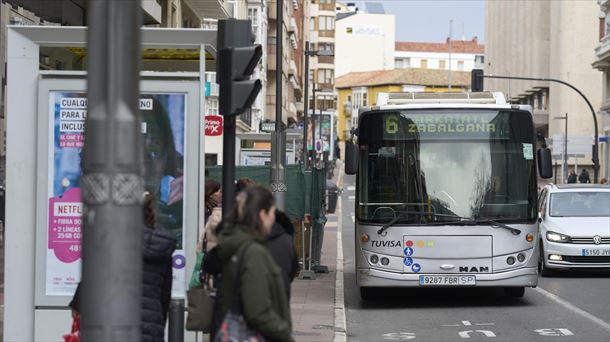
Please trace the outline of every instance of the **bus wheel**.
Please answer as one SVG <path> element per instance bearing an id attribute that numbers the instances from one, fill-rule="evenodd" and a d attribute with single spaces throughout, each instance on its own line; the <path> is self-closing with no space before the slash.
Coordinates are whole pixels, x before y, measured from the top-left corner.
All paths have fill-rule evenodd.
<path id="1" fill-rule="evenodd" d="M 526 287 L 505 287 L 504 290 L 505 296 L 511 298 L 520 298 L 524 296 L 525 288 Z"/>
<path id="2" fill-rule="evenodd" d="M 377 297 L 377 293 L 376 288 L 366 287 L 360 287 L 360 293 L 361 299 L 366 301 L 375 299 Z"/>

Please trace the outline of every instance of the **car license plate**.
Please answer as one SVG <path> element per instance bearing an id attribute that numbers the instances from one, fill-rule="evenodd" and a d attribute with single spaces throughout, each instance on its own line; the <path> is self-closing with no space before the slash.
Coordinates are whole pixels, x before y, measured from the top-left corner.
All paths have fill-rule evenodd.
<path id="1" fill-rule="evenodd" d="M 469 276 L 428 276 L 420 275 L 419 280 L 420 286 L 469 286 L 476 285 L 476 276 L 473 275 Z"/>
<path id="2" fill-rule="evenodd" d="M 582 249 L 582 256 L 610 256 L 610 249 Z"/>

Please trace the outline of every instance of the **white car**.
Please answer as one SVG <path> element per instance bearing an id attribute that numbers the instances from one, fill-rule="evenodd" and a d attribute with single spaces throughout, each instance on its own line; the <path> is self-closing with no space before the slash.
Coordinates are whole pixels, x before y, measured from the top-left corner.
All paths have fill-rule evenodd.
<path id="1" fill-rule="evenodd" d="M 539 212 L 540 248 L 539 271 L 542 276 L 548 275 L 555 269 L 596 268 L 610 268 L 610 187 L 605 185 L 566 184 L 557 185 L 551 184 L 544 187 L 539 196 Z"/>

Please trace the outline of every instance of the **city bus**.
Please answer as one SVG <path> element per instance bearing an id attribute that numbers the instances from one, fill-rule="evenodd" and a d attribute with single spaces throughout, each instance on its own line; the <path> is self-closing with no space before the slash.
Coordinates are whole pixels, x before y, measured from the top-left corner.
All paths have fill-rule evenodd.
<path id="1" fill-rule="evenodd" d="M 544 143 L 544 137 L 536 135 L 531 106 L 507 104 L 502 94 L 489 92 L 466 93 L 379 93 L 376 107 L 361 108 L 358 116 L 358 124 L 346 146 L 345 174 L 356 174 L 355 215 L 355 257 L 356 277 L 362 299 L 370 299 L 383 287 L 502 287 L 507 297 L 523 297 L 525 287 L 537 286 L 538 240 L 537 182 L 536 167 L 542 178 L 551 178 L 551 153 Z M 542 147 L 535 151 L 538 140 L 542 140 Z"/>

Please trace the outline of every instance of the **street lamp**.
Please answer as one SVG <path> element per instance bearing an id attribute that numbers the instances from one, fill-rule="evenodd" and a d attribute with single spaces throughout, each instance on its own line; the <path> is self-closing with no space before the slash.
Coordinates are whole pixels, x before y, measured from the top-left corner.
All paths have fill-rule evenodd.
<path id="1" fill-rule="evenodd" d="M 564 146 L 563 156 L 562 173 L 562 179 L 563 183 L 567 183 L 568 173 L 568 161 L 567 148 L 568 136 L 567 138 L 568 130 L 568 115 L 569 114 L 565 113 L 565 116 L 553 118 L 556 120 L 565 120 L 565 125 Z"/>
<path id="2" fill-rule="evenodd" d="M 304 107 L 303 130 L 303 156 L 302 158 L 306 169 L 309 169 L 307 146 L 308 115 L 309 99 L 308 87 L 309 85 L 309 56 L 334 56 L 333 52 L 329 50 L 310 50 L 310 43 L 308 40 L 305 44 L 304 56 L 305 58 L 305 75 L 304 90 L 305 96 Z M 316 90 L 321 91 L 321 89 L 313 89 L 314 109 L 315 112 L 315 94 Z M 313 142 L 315 148 L 315 139 Z M 314 131 L 311 132 L 314 133 L 316 132 Z M 313 138 L 314 134 L 312 134 Z"/>

